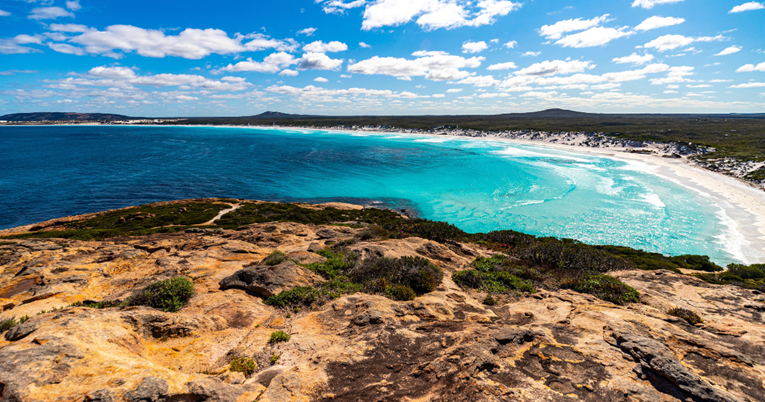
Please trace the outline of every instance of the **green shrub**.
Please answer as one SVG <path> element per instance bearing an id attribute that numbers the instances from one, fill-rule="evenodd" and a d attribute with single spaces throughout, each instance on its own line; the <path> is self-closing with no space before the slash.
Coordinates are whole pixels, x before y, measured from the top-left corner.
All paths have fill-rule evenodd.
<path id="1" fill-rule="evenodd" d="M 130 299 L 130 305 L 136 306 L 141 305 L 160 309 L 166 312 L 178 312 L 195 293 L 193 284 L 189 279 L 180 277 L 170 279 L 153 283 L 149 285 Z"/>
<path id="2" fill-rule="evenodd" d="M 265 258 L 262 262 L 264 264 L 268 266 L 274 266 L 279 264 L 283 262 L 287 259 L 287 256 L 282 252 L 278 250 L 274 251 Z"/>
<path id="3" fill-rule="evenodd" d="M 7 331 L 20 324 L 21 322 L 17 321 L 15 317 L 11 317 L 11 318 L 3 320 L 0 321 L 0 333 Z"/>
<path id="4" fill-rule="evenodd" d="M 396 301 L 410 301 L 416 299 L 416 293 L 409 286 L 397 284 L 388 285 L 385 289 L 385 295 L 389 298 Z"/>
<path id="5" fill-rule="evenodd" d="M 452 276 L 453 281 L 462 287 L 476 289 L 494 293 L 500 293 L 505 294 L 514 290 L 532 293 L 536 293 L 536 289 L 532 283 L 522 279 L 506 271 L 501 271 L 483 272 L 476 270 L 465 270 L 454 273 Z"/>
<path id="6" fill-rule="evenodd" d="M 741 264 L 728 264 L 728 271 L 723 274 L 723 277 L 733 278 L 734 276 L 740 279 L 765 279 L 765 264 L 756 264 L 748 266 Z"/>
<path id="7" fill-rule="evenodd" d="M 463 287 L 474 289 L 481 289 L 485 287 L 484 279 L 485 273 L 475 270 L 464 270 L 456 272 L 452 275 L 452 280 L 457 284 Z"/>
<path id="8" fill-rule="evenodd" d="M 269 359 L 270 363 L 273 365 L 277 363 L 281 356 L 282 356 L 283 352 L 279 353 L 278 355 L 274 352 L 272 352 L 271 356 Z"/>
<path id="9" fill-rule="evenodd" d="M 397 238 L 418 237 L 442 243 L 458 241 L 466 241 L 470 239 L 470 235 L 453 225 L 445 222 L 433 221 L 422 219 L 412 219 L 408 220 L 399 220 L 383 227 L 388 231 L 388 237 Z"/>
<path id="10" fill-rule="evenodd" d="M 321 292 L 315 288 L 310 286 L 303 287 L 296 287 L 289 291 L 283 291 L 276 295 L 271 296 L 264 301 L 265 304 L 275 307 L 280 308 L 295 304 L 300 304 L 309 305 L 316 301 L 320 296 Z"/>
<path id="11" fill-rule="evenodd" d="M 354 221 L 378 225 L 382 226 L 404 218 L 392 211 L 371 208 L 359 210 L 344 210 L 333 208 L 316 209 L 303 207 L 299 205 L 286 203 L 256 203 L 244 202 L 242 207 L 225 215 L 215 223 L 220 226 L 234 228 L 245 225 L 268 222 L 294 222 L 304 224 L 326 225 L 334 223 Z"/>
<path id="12" fill-rule="evenodd" d="M 690 310 L 681 308 L 673 308 L 666 313 L 670 315 L 681 318 L 691 325 L 695 325 L 703 322 L 700 316 L 696 313 Z"/>
<path id="13" fill-rule="evenodd" d="M 708 256 L 692 255 L 679 255 L 681 256 L 669 257 L 670 260 L 678 264 L 681 268 L 711 272 L 716 272 L 723 271 L 723 268 L 711 262 Z"/>
<path id="14" fill-rule="evenodd" d="M 97 302 L 93 301 L 88 300 L 80 302 L 72 303 L 71 306 L 76 307 L 84 307 L 96 309 L 101 309 L 121 307 L 125 307 L 129 304 L 129 300 L 122 301 L 118 300 L 106 301 Z"/>
<path id="15" fill-rule="evenodd" d="M 607 275 L 586 275 L 572 283 L 564 285 L 565 288 L 569 288 L 581 293 L 587 293 L 603 300 L 611 302 L 618 305 L 623 305 L 629 303 L 639 303 L 639 292 L 615 278 Z"/>
<path id="16" fill-rule="evenodd" d="M 483 301 L 483 304 L 486 305 L 492 306 L 497 305 L 497 301 L 490 295 L 492 294 L 487 294 Z"/>
<path id="17" fill-rule="evenodd" d="M 268 343 L 270 344 L 274 344 L 282 342 L 286 342 L 290 340 L 291 336 L 283 331 L 276 331 L 271 333 Z"/>
<path id="18" fill-rule="evenodd" d="M 420 257 L 412 257 L 406 256 L 399 258 L 373 257 L 363 261 L 351 270 L 349 274 L 352 281 L 359 283 L 369 283 L 383 279 L 389 284 L 396 284 L 408 286 L 417 294 L 423 294 L 434 291 L 443 279 L 443 272 L 428 260 Z"/>
<path id="19" fill-rule="evenodd" d="M 257 363 L 253 359 L 245 357 L 236 357 L 230 362 L 229 366 L 229 370 L 233 372 L 240 372 L 248 377 L 252 374 L 257 370 Z"/>
<path id="20" fill-rule="evenodd" d="M 319 250 L 317 253 L 328 260 L 323 263 L 315 263 L 306 265 L 305 267 L 327 279 L 333 279 L 339 275 L 343 275 L 346 273 L 356 264 L 358 257 L 354 252 L 342 250 L 336 251 L 330 249 Z"/>

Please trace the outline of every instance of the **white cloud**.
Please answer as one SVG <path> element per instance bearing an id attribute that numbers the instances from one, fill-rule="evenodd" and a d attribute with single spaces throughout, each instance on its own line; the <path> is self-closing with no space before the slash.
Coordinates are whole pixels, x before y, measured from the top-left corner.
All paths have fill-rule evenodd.
<path id="1" fill-rule="evenodd" d="M 51 49 L 57 52 L 66 54 L 70 54 L 80 56 L 86 55 L 86 52 L 81 48 L 73 46 L 68 44 L 58 43 L 48 43 L 47 46 Z"/>
<path id="2" fill-rule="evenodd" d="M 313 36 L 316 31 L 317 31 L 317 28 L 315 28 L 310 27 L 298 31 L 297 33 L 298 35 Z"/>
<path id="3" fill-rule="evenodd" d="M 443 98 L 447 95 L 443 94 L 435 94 L 431 96 L 434 98 Z"/>
<path id="4" fill-rule="evenodd" d="M 580 18 L 560 21 L 552 25 L 544 25 L 539 29 L 540 34 L 550 40 L 556 40 L 561 39 L 563 35 L 569 32 L 582 31 L 599 25 L 608 19 L 609 14 L 605 14 L 605 15 L 588 20 L 583 20 Z"/>
<path id="5" fill-rule="evenodd" d="M 316 82 L 318 82 L 325 83 L 329 81 L 328 79 L 322 77 L 318 77 L 313 80 Z"/>
<path id="6" fill-rule="evenodd" d="M 362 48 L 371 48 L 372 46 L 368 44 L 367 44 L 364 42 L 359 42 L 359 46 Z"/>
<path id="7" fill-rule="evenodd" d="M 459 88 L 452 88 L 454 89 L 449 89 L 445 92 L 450 93 L 458 93 L 463 91 L 463 89 Z"/>
<path id="8" fill-rule="evenodd" d="M 43 37 L 39 35 L 31 36 L 32 35 L 20 34 L 22 35 L 18 35 L 13 39 L 15 43 L 22 44 L 41 44 L 43 39 Z"/>
<path id="9" fill-rule="evenodd" d="M 497 80 L 492 76 L 472 76 L 456 81 L 450 83 L 456 84 L 460 84 L 473 85 L 477 87 L 483 87 L 496 86 L 501 82 Z"/>
<path id="10" fill-rule="evenodd" d="M 626 28 L 628 27 L 616 28 L 594 27 L 582 32 L 564 37 L 554 43 L 564 46 L 565 47 L 582 48 L 600 46 L 605 45 L 611 41 L 619 38 L 632 35 L 634 33 Z"/>
<path id="11" fill-rule="evenodd" d="M 44 81 L 57 84 L 63 87 L 80 86 L 117 87 L 130 89 L 134 86 L 142 86 L 165 87 L 176 86 L 180 89 L 194 89 L 214 91 L 241 91 L 251 86 L 242 79 L 235 77 L 228 77 L 224 80 L 213 80 L 199 75 L 179 74 L 161 74 L 140 76 L 132 69 L 125 67 L 112 67 L 102 66 L 93 68 L 84 76 L 76 78 L 72 77 L 55 81 Z"/>
<path id="12" fill-rule="evenodd" d="M 266 56 L 263 62 L 254 61 L 250 58 L 245 61 L 239 62 L 235 64 L 231 64 L 218 70 L 214 70 L 213 73 L 216 74 L 223 72 L 250 72 L 275 73 L 284 68 L 299 62 L 294 56 L 284 52 L 280 52 Z"/>
<path id="13" fill-rule="evenodd" d="M 12 40 L 0 39 L 0 54 L 26 54 L 30 53 L 39 52 L 39 50 L 33 48 L 22 46 Z"/>
<path id="14" fill-rule="evenodd" d="M 765 4 L 757 2 L 751 1 L 753 2 L 749 2 L 733 7 L 729 12 L 729 14 L 733 13 L 737 13 L 756 10 L 765 9 Z"/>
<path id="15" fill-rule="evenodd" d="M 278 94 L 296 96 L 306 98 L 318 98 L 336 96 L 357 96 L 374 97 L 397 98 L 413 98 L 424 97 L 408 92 L 403 92 L 397 93 L 390 90 L 378 90 L 362 88 L 336 89 L 327 89 L 310 85 L 303 88 L 288 86 L 275 86 L 266 87 L 266 91 Z"/>
<path id="16" fill-rule="evenodd" d="M 479 53 L 485 50 L 489 47 L 485 41 L 475 42 L 467 41 L 462 44 L 462 53 Z"/>
<path id="17" fill-rule="evenodd" d="M 14 76 L 17 74 L 33 74 L 39 72 L 36 70 L 19 70 L 14 69 L 10 70 L 0 71 L 0 76 Z"/>
<path id="18" fill-rule="evenodd" d="M 612 61 L 618 64 L 626 64 L 628 63 L 636 65 L 642 65 L 651 61 L 655 58 L 652 54 L 639 55 L 636 53 L 632 53 L 631 55 L 619 58 L 614 58 Z"/>
<path id="19" fill-rule="evenodd" d="M 684 23 L 686 19 L 680 18 L 668 17 L 652 16 L 644 21 L 633 29 L 641 31 L 646 31 L 664 27 L 672 26 Z"/>
<path id="20" fill-rule="evenodd" d="M 315 53 L 309 52 L 304 54 L 298 63 L 298 70 L 334 70 L 340 67 L 344 61 L 343 59 L 333 59 L 322 53 Z"/>
<path id="21" fill-rule="evenodd" d="M 38 20 L 51 19 L 55 19 L 61 17 L 74 17 L 74 14 L 60 7 L 41 7 L 37 8 L 34 8 L 28 18 Z"/>
<path id="22" fill-rule="evenodd" d="M 513 40 L 514 41 L 510 41 L 504 44 L 503 47 L 511 49 L 515 48 L 517 45 L 517 41 Z"/>
<path id="23" fill-rule="evenodd" d="M 525 76 L 536 76 L 561 75 L 576 73 L 585 71 L 587 69 L 591 69 L 596 66 L 589 61 L 579 61 L 575 60 L 569 61 L 556 60 L 552 61 L 545 61 L 540 63 L 536 63 L 528 67 L 522 69 L 515 74 Z"/>
<path id="24" fill-rule="evenodd" d="M 2 10 L 0 10 L 0 16 L 10 16 L 11 14 L 12 13 Z"/>
<path id="25" fill-rule="evenodd" d="M 200 59 L 211 54 L 234 54 L 249 51 L 257 51 L 269 49 L 274 49 L 280 51 L 294 51 L 297 47 L 297 43 L 293 39 L 281 40 L 273 39 L 261 34 L 240 35 L 230 38 L 224 31 L 216 29 L 186 29 L 177 35 L 167 35 L 161 30 L 149 30 L 127 25 L 114 25 L 107 27 L 106 31 L 90 30 L 70 39 L 70 42 L 83 45 L 86 52 L 92 54 L 110 54 L 115 55 L 114 51 L 135 52 L 142 56 L 160 58 L 168 56 L 173 56 L 191 59 Z"/>
<path id="26" fill-rule="evenodd" d="M 662 52 L 675 49 L 696 42 L 702 42 L 721 41 L 726 39 L 724 36 L 720 35 L 713 37 L 700 37 L 694 38 L 681 35 L 665 35 L 647 43 L 641 47 L 646 48 L 655 48 L 659 51 Z"/>
<path id="27" fill-rule="evenodd" d="M 727 48 L 714 56 L 721 56 L 733 54 L 738 52 L 742 50 L 742 46 L 735 46 L 735 45 Z"/>
<path id="28" fill-rule="evenodd" d="M 79 4 L 79 0 L 74 0 L 72 1 L 66 1 L 66 7 L 71 10 L 74 11 L 81 9 L 81 5 Z"/>
<path id="29" fill-rule="evenodd" d="M 75 33 L 81 33 L 86 32 L 90 30 L 87 26 L 83 25 L 73 24 L 58 24 L 54 23 L 49 25 L 48 29 L 52 31 L 60 32 Z"/>
<path id="30" fill-rule="evenodd" d="M 349 47 L 347 45 L 341 42 L 337 41 L 332 41 L 328 43 L 325 43 L 321 41 L 315 41 L 303 47 L 303 50 L 307 52 L 317 53 L 338 52 L 346 51 Z"/>
<path id="31" fill-rule="evenodd" d="M 670 67 L 667 77 L 663 78 L 652 79 L 650 80 L 652 85 L 664 85 L 674 83 L 690 82 L 694 81 L 685 77 L 689 76 L 693 74 L 694 67 L 688 66 L 679 66 L 675 67 Z"/>
<path id="32" fill-rule="evenodd" d="M 322 8 L 325 13 L 341 14 L 345 12 L 346 10 L 363 6 L 366 4 L 366 0 L 352 0 L 347 3 L 343 0 L 317 0 L 314 2 L 319 3 L 323 2 Z"/>
<path id="33" fill-rule="evenodd" d="M 523 57 L 538 57 L 543 52 L 539 51 L 540 52 L 527 51 L 520 56 Z"/>
<path id="34" fill-rule="evenodd" d="M 751 83 L 747 83 L 730 86 L 727 88 L 754 88 L 765 87 L 765 82 L 749 82 Z"/>
<path id="35" fill-rule="evenodd" d="M 423 76 L 427 79 L 437 81 L 448 81 L 461 79 L 472 75 L 461 68 L 478 68 L 484 59 L 483 57 L 474 57 L 467 59 L 460 56 L 450 55 L 444 52 L 428 52 L 420 51 L 412 54 L 417 58 L 413 60 L 401 58 L 375 56 L 370 59 L 364 60 L 348 66 L 348 72 L 370 75 L 388 75 L 403 79 L 409 79 L 414 76 Z"/>
<path id="36" fill-rule="evenodd" d="M 645 9 L 652 9 L 655 5 L 669 4 L 681 2 L 684 0 L 635 0 L 632 5 L 632 7 L 641 7 Z"/>
<path id="37" fill-rule="evenodd" d="M 300 75 L 299 74 L 299 72 L 293 70 L 287 69 L 285 69 L 278 74 L 281 76 L 288 76 L 292 77 Z"/>
<path id="38" fill-rule="evenodd" d="M 491 65 L 486 70 L 495 71 L 513 69 L 518 69 L 517 65 L 513 62 L 509 62 L 505 63 L 502 63 Z"/>
<path id="39" fill-rule="evenodd" d="M 696 85 L 686 85 L 687 88 L 711 88 L 712 86 L 713 85 L 703 84 L 698 84 Z"/>
<path id="40" fill-rule="evenodd" d="M 765 72 L 765 62 L 763 62 L 755 66 L 754 64 L 747 64 L 743 66 L 736 70 L 736 72 L 751 72 L 758 71 Z"/>
<path id="41" fill-rule="evenodd" d="M 427 31 L 442 28 L 450 29 L 465 26 L 478 26 L 494 24 L 497 16 L 503 16 L 521 7 L 522 3 L 516 3 L 505 0 L 481 0 L 474 4 L 465 0 L 377 0 L 367 6 L 363 15 L 362 30 L 369 30 L 389 26 L 396 26 L 410 22 L 417 17 L 416 23 Z"/>

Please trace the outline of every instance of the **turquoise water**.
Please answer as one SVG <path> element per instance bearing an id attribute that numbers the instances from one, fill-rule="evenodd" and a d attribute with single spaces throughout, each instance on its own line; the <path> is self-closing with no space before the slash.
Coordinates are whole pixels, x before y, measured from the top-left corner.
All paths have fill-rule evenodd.
<path id="1" fill-rule="evenodd" d="M 735 260 L 717 240 L 727 229 L 715 215 L 719 209 L 682 186 L 646 172 L 638 165 L 601 157 L 564 152 L 547 148 L 471 139 L 386 134 L 374 135 L 320 131 L 208 127 L 117 127 L 101 126 L 0 127 L 0 191 L 4 196 L 0 206 L 0 229 L 65 216 L 162 200 L 216 196 L 281 201 L 319 201 L 338 200 L 369 203 L 416 210 L 421 217 L 450 222 L 469 232 L 511 229 L 537 235 L 573 238 L 592 244 L 616 244 L 673 255 L 688 253 L 710 255 L 715 261 L 726 263 Z"/>

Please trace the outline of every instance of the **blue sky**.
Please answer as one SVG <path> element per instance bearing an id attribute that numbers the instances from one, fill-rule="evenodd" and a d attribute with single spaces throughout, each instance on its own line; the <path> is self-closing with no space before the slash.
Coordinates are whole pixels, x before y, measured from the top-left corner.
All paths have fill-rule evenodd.
<path id="1" fill-rule="evenodd" d="M 689 112 L 765 112 L 765 3 L 753 1 L 649 0 L 577 1 L 541 0 L 354 0 L 210 1 L 1 0 L 0 9 L 0 114 L 39 111 L 108 112 L 139 116 L 233 116 L 257 114 L 270 109 L 289 113 L 344 115 L 367 114 L 487 114 L 534 111 L 555 107 L 594 112 L 666 113 Z"/>

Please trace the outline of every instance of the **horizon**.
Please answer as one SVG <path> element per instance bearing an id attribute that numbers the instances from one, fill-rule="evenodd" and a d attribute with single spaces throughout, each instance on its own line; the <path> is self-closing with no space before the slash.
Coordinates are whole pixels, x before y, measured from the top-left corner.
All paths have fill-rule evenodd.
<path id="1" fill-rule="evenodd" d="M 106 113 L 145 117 L 242 117 L 269 111 L 316 116 L 452 116 L 532 113 L 555 108 L 601 114 L 757 114 L 765 112 L 765 51 L 762 46 L 765 3 L 744 0 L 698 3 L 682 0 L 629 0 L 613 3 L 586 1 L 571 5 L 564 1 L 538 2 L 440 0 L 416 1 L 402 5 L 393 0 L 310 0 L 260 4 L 237 4 L 231 7 L 210 7 L 203 2 L 163 3 L 74 0 L 25 0 L 0 6 L 0 50 L 6 63 L 0 74 L 0 114 L 54 112 L 65 108 L 78 113 Z"/>

